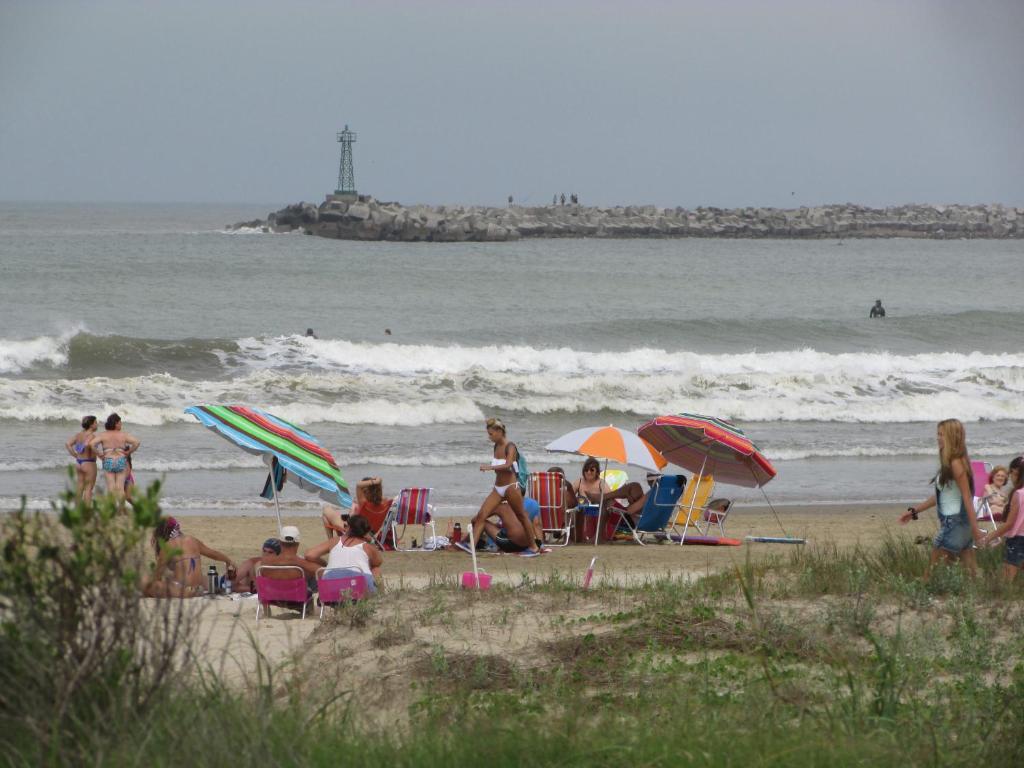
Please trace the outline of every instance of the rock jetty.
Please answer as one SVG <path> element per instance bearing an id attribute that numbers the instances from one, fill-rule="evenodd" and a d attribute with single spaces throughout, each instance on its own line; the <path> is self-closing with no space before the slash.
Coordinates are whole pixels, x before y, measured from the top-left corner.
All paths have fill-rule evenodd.
<path id="1" fill-rule="evenodd" d="M 364 196 L 348 201 L 329 197 L 322 205 L 304 202 L 290 205 L 262 219 L 230 225 L 228 229 L 259 228 L 274 232 L 302 231 L 312 235 L 346 240 L 420 242 L 489 242 L 536 238 L 584 237 L 603 238 L 698 237 L 755 238 L 871 238 L 888 237 L 941 238 L 1024 238 L 1024 208 L 990 205 L 906 205 L 882 208 L 843 204 L 792 209 L 752 208 L 727 209 L 707 207 L 692 209 L 646 206 L 588 207 L 576 205 L 488 207 L 468 206 L 405 206 Z"/>

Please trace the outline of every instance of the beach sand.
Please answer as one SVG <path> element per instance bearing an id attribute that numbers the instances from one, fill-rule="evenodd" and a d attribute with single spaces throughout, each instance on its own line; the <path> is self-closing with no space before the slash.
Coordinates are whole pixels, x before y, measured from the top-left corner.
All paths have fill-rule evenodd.
<path id="1" fill-rule="evenodd" d="M 597 556 L 596 575 L 616 579 L 686 573 L 701 574 L 719 570 L 747 557 L 785 552 L 795 545 L 745 543 L 739 547 L 656 544 L 641 547 L 630 541 L 596 546 L 581 544 L 552 548 L 552 552 L 531 560 L 514 555 L 480 554 L 480 565 L 499 579 L 505 574 L 517 579 L 523 573 L 539 576 L 555 573 L 582 575 L 592 557 Z M 896 522 L 903 509 L 898 505 L 834 505 L 815 508 L 806 506 L 776 507 L 778 518 L 766 507 L 733 509 L 725 525 L 727 536 L 741 540 L 748 535 L 803 537 L 811 543 L 833 542 L 838 546 L 877 543 L 890 529 L 932 534 L 927 514 L 914 526 L 903 528 Z M 261 543 L 268 537 L 277 536 L 276 519 L 264 516 L 192 516 L 180 518 L 183 530 L 240 561 L 258 554 Z M 386 552 L 383 575 L 388 587 L 422 587 L 472 568 L 470 556 L 461 552 L 421 552 Z M 300 552 L 323 540 L 325 534 L 318 518 L 285 518 L 285 524 L 298 526 L 303 537 Z M 422 530 L 410 528 L 405 538 L 422 540 Z M 438 518 L 438 533 L 446 531 L 449 518 Z M 468 529 L 468 520 L 462 517 L 463 530 Z"/>
<path id="2" fill-rule="evenodd" d="M 642 547 L 628 541 L 596 546 L 574 544 L 535 558 L 481 554 L 479 566 L 491 574 L 496 584 L 516 585 L 545 580 L 556 574 L 579 584 L 592 557 L 597 556 L 593 585 L 638 584 L 661 577 L 694 578 L 743 565 L 746 558 L 785 557 L 798 545 L 747 543 L 737 547 L 652 544 Z M 276 609 L 272 617 L 255 622 L 256 598 L 196 599 L 191 610 L 201 610 L 200 630 L 207 658 L 237 680 L 252 676 L 259 653 L 272 664 L 283 662 L 323 641 L 322 633 L 310 639 L 318 625 L 315 607 L 303 622 L 297 613 Z M 903 527 L 895 520 L 902 510 L 896 505 L 836 505 L 820 507 L 777 507 L 778 518 L 767 508 L 745 508 L 732 511 L 725 526 L 728 536 L 742 540 L 747 535 L 806 537 L 810 545 L 833 544 L 841 548 L 857 545 L 875 546 L 888 535 L 933 535 L 935 523 L 925 515 L 920 522 Z M 382 582 L 394 610 L 422 603 L 421 590 L 433 584 L 456 584 L 462 572 L 471 570 L 471 557 L 463 552 L 385 552 Z M 238 561 L 257 554 L 263 539 L 276 535 L 276 520 L 263 516 L 182 517 L 183 530 Z M 303 536 L 300 551 L 322 540 L 324 534 L 318 518 L 290 518 L 284 523 L 298 526 Z M 517 603 L 532 599 L 527 593 L 517 593 Z M 448 519 L 438 519 L 438 531 L 446 530 Z M 421 531 L 407 533 L 423 540 Z"/>

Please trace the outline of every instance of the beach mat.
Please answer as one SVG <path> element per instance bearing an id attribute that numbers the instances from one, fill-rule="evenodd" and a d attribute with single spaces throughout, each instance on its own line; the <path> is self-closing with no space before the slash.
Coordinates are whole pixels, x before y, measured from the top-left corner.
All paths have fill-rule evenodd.
<path id="1" fill-rule="evenodd" d="M 744 539 L 749 542 L 785 544 L 805 544 L 807 540 L 803 538 L 789 537 L 754 536 L 748 535 Z"/>
<path id="2" fill-rule="evenodd" d="M 724 537 L 702 536 L 696 536 L 688 535 L 681 543 L 689 545 L 722 546 L 739 546 L 743 543 L 738 539 Z M 672 535 L 672 540 L 676 542 L 680 541 L 681 537 L 677 535 Z"/>

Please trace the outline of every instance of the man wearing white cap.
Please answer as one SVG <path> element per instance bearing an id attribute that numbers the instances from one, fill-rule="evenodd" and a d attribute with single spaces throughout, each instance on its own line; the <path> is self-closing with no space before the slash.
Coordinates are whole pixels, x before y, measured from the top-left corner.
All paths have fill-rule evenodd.
<path id="1" fill-rule="evenodd" d="M 264 554 L 261 558 L 261 565 L 268 566 L 297 566 L 302 568 L 308 580 L 315 581 L 316 575 L 319 565 L 302 557 L 297 553 L 301 537 L 298 527 L 294 526 L 282 526 L 280 535 L 281 549 L 280 554 Z M 292 578 L 287 575 L 283 578 Z M 272 575 L 272 571 L 266 575 Z"/>

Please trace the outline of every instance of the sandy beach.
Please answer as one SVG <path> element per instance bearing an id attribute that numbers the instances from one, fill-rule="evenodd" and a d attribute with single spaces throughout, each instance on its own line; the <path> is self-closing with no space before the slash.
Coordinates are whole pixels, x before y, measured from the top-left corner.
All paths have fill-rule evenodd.
<path id="1" fill-rule="evenodd" d="M 628 541 L 596 546 L 574 544 L 528 560 L 514 555 L 480 555 L 480 567 L 492 575 L 495 584 L 513 587 L 546 582 L 555 576 L 579 584 L 592 557 L 597 556 L 593 587 L 634 586 L 665 577 L 692 579 L 734 568 L 750 558 L 756 561 L 774 557 L 787 557 L 796 545 L 745 543 L 740 546 L 682 546 L 665 543 L 641 547 Z M 207 659 L 239 682 L 253 675 L 259 653 L 272 664 L 285 663 L 314 649 L 324 636 L 311 637 L 320 625 L 314 609 L 303 621 L 295 612 L 276 610 L 271 618 L 255 622 L 255 597 L 193 600 L 189 610 L 201 611 L 200 630 Z M 935 526 L 926 515 L 918 524 L 904 528 L 896 523 L 899 507 L 872 505 L 837 505 L 818 508 L 777 506 L 778 520 L 766 506 L 741 509 L 732 512 L 725 527 L 729 536 L 740 539 L 747 535 L 781 536 L 780 521 L 787 535 L 808 539 L 809 545 L 834 544 L 838 547 L 873 546 L 889 535 L 933 535 Z M 459 574 L 471 568 L 471 557 L 463 552 L 386 552 L 382 578 L 388 615 L 418 610 L 431 586 L 458 584 Z M 264 539 L 276 534 L 275 519 L 263 516 L 196 516 L 181 519 L 183 530 L 238 560 L 253 556 Z M 317 518 L 290 518 L 285 523 L 299 526 L 303 539 L 300 551 L 322 540 L 324 534 Z M 533 596 L 519 592 L 512 610 L 522 612 Z M 522 625 L 523 643 L 530 634 L 543 630 Z M 438 519 L 439 531 L 445 531 L 448 519 Z"/>
<path id="2" fill-rule="evenodd" d="M 630 542 L 617 542 L 596 547 L 578 544 L 555 548 L 540 558 L 526 559 L 513 555 L 480 554 L 480 564 L 498 580 L 518 579 L 521 573 L 542 576 L 553 573 L 582 575 L 592 557 L 597 556 L 596 576 L 622 581 L 635 577 L 709 573 L 725 568 L 747 556 L 758 557 L 786 552 L 792 545 L 746 543 L 738 547 L 651 544 L 642 547 Z M 731 512 L 726 524 L 727 536 L 741 540 L 748 535 L 802 537 L 813 543 L 832 542 L 839 546 L 875 543 L 895 529 L 931 534 L 930 519 L 924 516 L 917 529 L 902 529 L 895 520 L 903 509 L 898 505 L 836 505 L 817 507 L 796 506 L 776 507 L 778 521 L 768 507 L 741 508 Z M 263 516 L 193 516 L 180 518 L 184 530 L 238 561 L 256 555 L 263 540 L 276 534 L 275 519 Z M 469 568 L 470 557 L 462 552 L 386 552 L 383 576 L 389 588 L 422 586 L 454 576 Z M 324 539 L 324 533 L 318 518 L 289 518 L 284 523 L 298 526 L 302 534 L 301 551 Z M 445 532 L 449 518 L 438 518 L 438 533 Z M 420 531 L 410 530 L 407 536 L 423 540 Z M 468 520 L 460 518 L 465 529 Z"/>

